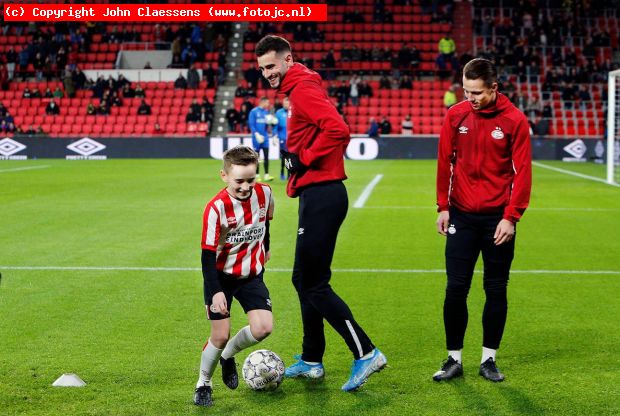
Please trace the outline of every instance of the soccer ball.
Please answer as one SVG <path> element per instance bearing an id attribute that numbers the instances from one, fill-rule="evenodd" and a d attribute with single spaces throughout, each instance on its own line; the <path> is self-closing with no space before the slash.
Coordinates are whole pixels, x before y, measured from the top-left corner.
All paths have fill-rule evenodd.
<path id="1" fill-rule="evenodd" d="M 243 363 L 242 371 L 245 382 L 252 390 L 269 391 L 275 390 L 282 382 L 284 378 L 285 368 L 284 363 L 277 354 L 269 350 L 261 349 L 250 353 Z"/>
<path id="2" fill-rule="evenodd" d="M 271 114 L 267 114 L 265 117 L 265 119 L 266 123 L 272 125 L 276 125 L 279 123 L 277 117 Z"/>

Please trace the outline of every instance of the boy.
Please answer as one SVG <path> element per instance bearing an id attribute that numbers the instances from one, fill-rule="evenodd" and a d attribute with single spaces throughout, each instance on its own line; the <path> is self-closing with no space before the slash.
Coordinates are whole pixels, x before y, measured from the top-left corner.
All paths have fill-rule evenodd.
<path id="1" fill-rule="evenodd" d="M 222 378 L 227 387 L 235 390 L 239 384 L 234 355 L 240 351 L 258 343 L 271 333 L 273 324 L 269 292 L 263 281 L 264 264 L 269 260 L 269 221 L 273 218 L 274 205 L 271 187 L 256 182 L 258 154 L 247 146 L 236 146 L 223 154 L 223 168 L 219 174 L 226 185 L 206 206 L 203 217 L 202 248 L 202 270 L 204 282 L 204 296 L 207 316 L 211 323 L 211 335 L 202 351 L 200 373 L 194 396 L 194 404 L 207 407 L 212 405 L 212 375 L 219 359 L 222 369 Z M 229 340 L 230 328 L 230 308 L 233 297 L 237 299 L 248 316 L 249 324 Z"/>

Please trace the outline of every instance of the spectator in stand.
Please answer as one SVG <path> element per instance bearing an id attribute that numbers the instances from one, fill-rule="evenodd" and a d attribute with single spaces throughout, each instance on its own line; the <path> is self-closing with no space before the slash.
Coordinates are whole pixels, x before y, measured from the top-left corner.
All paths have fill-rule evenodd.
<path id="1" fill-rule="evenodd" d="M 5 57 L 8 74 L 8 79 L 11 80 L 15 77 L 14 76 L 17 60 L 18 62 L 18 56 L 13 47 L 11 46 L 7 52 L 6 53 Z M 9 27 L 9 25 L 5 25 L 5 27 Z"/>
<path id="2" fill-rule="evenodd" d="M 382 76 L 379 81 L 379 89 L 391 89 L 391 84 L 390 79 L 386 76 L 388 75 L 382 75 Z"/>
<path id="3" fill-rule="evenodd" d="M 192 107 L 190 107 L 189 111 L 186 116 L 185 121 L 187 123 L 194 123 L 198 122 L 198 114 L 195 112 L 194 111 Z"/>
<path id="4" fill-rule="evenodd" d="M 130 84 L 126 84 L 121 91 L 123 98 L 134 98 L 135 96 L 135 90 L 132 88 L 131 88 Z"/>
<path id="5" fill-rule="evenodd" d="M 194 65 L 191 65 L 190 69 L 188 70 L 187 79 L 187 88 L 196 90 L 195 89 L 199 88 L 200 76 Z"/>
<path id="6" fill-rule="evenodd" d="M 140 84 L 138 84 L 134 92 L 134 97 L 137 98 L 146 98 L 146 96 L 145 92 L 142 88 Z"/>
<path id="7" fill-rule="evenodd" d="M 538 94 L 532 94 L 527 103 L 526 108 L 526 114 L 530 120 L 534 120 L 541 116 L 543 112 L 543 103 L 539 99 Z"/>
<path id="8" fill-rule="evenodd" d="M 373 97 L 373 92 L 372 88 L 368 82 L 364 80 L 362 80 L 358 88 L 359 90 L 360 97 L 369 97 L 367 98 Z"/>
<path id="9" fill-rule="evenodd" d="M 190 112 L 192 112 L 196 115 L 200 113 L 201 109 L 201 106 L 196 98 L 193 98 L 189 108 Z"/>
<path id="10" fill-rule="evenodd" d="M 41 98 L 41 94 L 38 88 L 35 88 L 31 90 L 31 98 Z"/>
<path id="11" fill-rule="evenodd" d="M 100 104 L 97 110 L 97 114 L 100 115 L 108 115 L 109 113 L 109 106 L 107 102 L 107 101 L 102 99 L 100 102 Z"/>
<path id="12" fill-rule="evenodd" d="M 346 84 L 346 80 L 341 80 L 341 84 L 340 85 L 337 89 L 336 95 L 339 105 L 345 106 L 348 102 L 349 89 Z"/>
<path id="13" fill-rule="evenodd" d="M 163 134 L 164 132 L 164 131 L 161 127 L 159 123 L 160 122 L 155 122 L 153 129 L 153 134 Z"/>
<path id="14" fill-rule="evenodd" d="M 95 107 L 92 102 L 89 102 L 87 106 L 87 110 L 86 111 L 87 115 L 96 115 L 97 113 L 97 111 Z"/>
<path id="15" fill-rule="evenodd" d="M 411 115 L 407 114 L 401 123 L 401 134 L 404 135 L 409 135 L 413 134 L 413 123 L 411 117 Z"/>
<path id="16" fill-rule="evenodd" d="M 46 107 L 45 112 L 48 115 L 59 115 L 60 113 L 60 108 L 56 103 L 54 99 L 52 98 Z"/>
<path id="17" fill-rule="evenodd" d="M 112 94 L 111 101 L 111 105 L 115 107 L 121 107 L 123 104 L 121 99 L 117 91 L 114 91 Z"/>
<path id="18" fill-rule="evenodd" d="M 5 106 L 0 102 L 0 118 L 5 118 L 8 114 L 9 116 L 9 112 Z"/>
<path id="19" fill-rule="evenodd" d="M 152 69 L 152 67 L 150 61 L 147 61 L 144 66 L 143 69 L 147 70 Z M 158 123 L 155 124 L 158 125 Z"/>
<path id="20" fill-rule="evenodd" d="M 239 121 L 239 113 L 233 106 L 226 111 L 225 119 L 226 118 L 228 125 L 228 132 L 232 132 L 236 131 Z"/>
<path id="21" fill-rule="evenodd" d="M 204 107 L 201 107 L 198 116 L 198 122 L 201 123 L 210 123 L 211 121 L 211 117 Z"/>
<path id="22" fill-rule="evenodd" d="M 248 94 L 248 92 L 244 85 L 242 81 L 238 81 L 238 85 L 236 89 L 235 90 L 235 97 L 240 98 L 245 98 Z"/>
<path id="23" fill-rule="evenodd" d="M 68 98 L 74 98 L 75 96 L 75 85 L 72 74 L 69 68 L 67 66 L 67 70 L 65 71 L 65 75 L 63 80 L 64 90 Z"/>
<path id="24" fill-rule="evenodd" d="M 447 109 L 451 107 L 457 103 L 457 99 L 456 92 L 457 84 L 452 84 L 449 88 L 445 93 L 443 99 L 443 103 L 445 108 Z"/>
<path id="25" fill-rule="evenodd" d="M 384 115 L 379 125 L 380 130 L 380 134 L 384 135 L 388 135 L 391 134 L 392 130 L 392 126 L 388 118 Z"/>
<path id="26" fill-rule="evenodd" d="M 213 68 L 211 64 L 209 62 L 206 69 L 203 69 L 203 79 L 207 81 L 207 89 L 211 89 L 215 88 L 215 83 L 217 75 L 217 71 Z M 250 68 L 256 71 L 257 71 L 256 68 Z M 246 71 L 247 72 L 251 70 Z M 247 81 L 247 76 L 246 79 Z"/>
<path id="27" fill-rule="evenodd" d="M 47 87 L 44 93 L 43 98 L 53 98 L 53 94 L 50 88 L 48 87 Z"/>
<path id="28" fill-rule="evenodd" d="M 399 86 L 400 89 L 406 89 L 411 90 L 413 89 L 413 85 L 411 77 L 408 75 L 403 75 L 401 78 Z"/>
<path id="29" fill-rule="evenodd" d="M 247 132 L 248 130 L 248 122 L 249 114 L 252 108 L 252 104 L 246 101 L 241 106 L 239 113 L 239 125 L 241 132 Z"/>
<path id="30" fill-rule="evenodd" d="M 360 79 L 358 75 L 354 74 L 350 79 L 349 84 L 349 96 L 351 100 L 351 104 L 354 106 L 359 106 L 359 91 L 358 87 L 360 83 Z"/>
<path id="31" fill-rule="evenodd" d="M 195 50 L 193 48 L 191 44 L 187 44 L 185 48 L 183 50 L 181 54 L 181 60 L 184 65 L 184 67 L 188 68 L 192 65 L 193 65 L 197 58 L 197 54 Z"/>
<path id="32" fill-rule="evenodd" d="M 174 88 L 177 89 L 187 89 L 188 84 L 186 79 L 181 72 L 175 81 L 174 84 Z"/>
<path id="33" fill-rule="evenodd" d="M 22 97 L 23 98 L 27 99 L 32 98 L 32 95 L 30 89 L 27 87 L 25 87 L 23 92 Z"/>
<path id="34" fill-rule="evenodd" d="M 140 105 L 138 108 L 137 114 L 140 115 L 151 115 L 151 108 L 146 102 L 143 98 Z"/>
<path id="35" fill-rule="evenodd" d="M 379 126 L 374 117 L 370 117 L 369 122 L 370 122 L 369 127 L 366 132 L 366 134 L 370 137 L 375 139 L 379 137 Z"/>
<path id="36" fill-rule="evenodd" d="M 575 95 L 576 91 L 572 83 L 568 83 L 562 80 L 561 85 L 561 98 L 564 103 L 564 108 L 569 109 L 573 109 L 573 102 L 576 98 Z"/>
<path id="37" fill-rule="evenodd" d="M 454 41 L 448 32 L 448 34 L 441 38 L 438 44 L 438 48 L 439 54 L 436 60 L 436 63 L 439 70 L 443 71 L 447 70 L 447 64 L 450 63 L 452 72 L 458 71 L 459 67 L 458 61 L 456 57 L 456 46 Z"/>
<path id="38" fill-rule="evenodd" d="M 578 96 L 580 103 L 580 107 L 583 111 L 584 110 L 591 107 L 591 102 L 592 98 L 587 85 L 581 85 L 579 88 Z"/>

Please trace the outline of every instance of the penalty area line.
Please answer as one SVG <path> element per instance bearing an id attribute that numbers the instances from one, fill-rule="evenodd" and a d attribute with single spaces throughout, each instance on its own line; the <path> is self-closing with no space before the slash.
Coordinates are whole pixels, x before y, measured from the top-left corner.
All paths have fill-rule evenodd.
<path id="1" fill-rule="evenodd" d="M 539 162 L 534 161 L 531 163 L 535 166 L 562 173 L 593 181 L 600 182 L 611 186 L 620 187 L 620 184 L 613 184 L 608 182 L 604 179 L 592 176 L 579 173 L 572 171 L 559 168 L 544 164 Z"/>
<path id="2" fill-rule="evenodd" d="M 355 208 L 363 208 L 366 202 L 370 196 L 372 192 L 375 187 L 383 177 L 383 174 L 377 174 L 374 178 L 365 188 L 362 193 L 355 202 L 353 206 Z"/>

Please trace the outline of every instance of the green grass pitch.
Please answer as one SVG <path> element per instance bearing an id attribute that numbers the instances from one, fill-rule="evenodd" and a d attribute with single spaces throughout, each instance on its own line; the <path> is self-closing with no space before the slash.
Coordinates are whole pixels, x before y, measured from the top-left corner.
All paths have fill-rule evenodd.
<path id="1" fill-rule="evenodd" d="M 196 408 L 191 401 L 198 370 L 200 352 L 209 328 L 202 303 L 199 246 L 203 206 L 224 184 L 218 179 L 219 162 L 211 160 L 124 160 L 90 161 L 35 160 L 0 162 L 0 196 L 2 215 L 0 240 L 0 415 L 425 415 L 507 415 L 512 414 L 619 415 L 620 347 L 620 188 L 535 166 L 531 208 L 518 226 L 516 256 L 509 286 L 509 316 L 497 363 L 508 379 L 502 384 L 491 384 L 477 375 L 481 349 L 481 311 L 484 300 L 480 272 L 476 273 L 469 298 L 470 320 L 463 353 L 465 378 L 444 384 L 433 383 L 431 376 L 446 356 L 441 315 L 445 280 L 443 272 L 443 238 L 436 233 L 434 199 L 435 163 L 431 161 L 395 161 L 347 162 L 350 206 L 378 173 L 384 175 L 362 209 L 351 208 L 340 234 L 334 262 L 333 286 L 351 307 L 357 319 L 387 356 L 390 368 L 372 377 L 358 393 L 348 394 L 339 391 L 349 374 L 351 355 L 332 329 L 327 329 L 326 378 L 321 384 L 287 379 L 276 392 L 259 394 L 244 386 L 232 392 L 223 385 L 217 369 L 214 383 L 215 408 Z M 265 277 L 274 303 L 275 331 L 260 347 L 275 350 L 288 365 L 300 348 L 300 311 L 290 277 L 294 247 L 297 200 L 286 198 L 283 183 L 275 181 L 276 215 L 272 227 L 272 259 Z M 76 373 L 88 383 L 85 388 L 55 388 L 50 385 L 61 373 Z M 543 163 L 603 178 L 603 165 Z M 234 331 L 247 321 L 237 303 L 232 310 Z M 149 270 L 145 268 L 188 268 L 174 271 Z"/>

